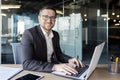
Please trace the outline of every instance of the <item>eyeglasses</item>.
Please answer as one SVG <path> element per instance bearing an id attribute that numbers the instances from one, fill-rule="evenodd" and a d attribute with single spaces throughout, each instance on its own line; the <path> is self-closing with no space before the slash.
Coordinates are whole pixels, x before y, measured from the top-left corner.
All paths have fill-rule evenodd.
<path id="1" fill-rule="evenodd" d="M 54 21 L 56 17 L 54 16 L 43 15 L 39 15 L 42 16 L 44 20 L 48 20 L 49 19 L 53 21 Z"/>

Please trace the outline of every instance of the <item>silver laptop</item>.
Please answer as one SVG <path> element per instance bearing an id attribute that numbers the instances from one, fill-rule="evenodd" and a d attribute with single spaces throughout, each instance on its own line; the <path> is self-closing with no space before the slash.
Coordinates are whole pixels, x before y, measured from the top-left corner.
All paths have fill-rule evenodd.
<path id="1" fill-rule="evenodd" d="M 93 55 L 89 66 L 80 76 L 75 76 L 67 75 L 66 73 L 62 72 L 55 71 L 51 73 L 53 73 L 53 74 L 61 76 L 75 79 L 80 80 L 87 80 L 88 78 L 92 73 L 95 69 L 98 63 L 100 57 L 103 50 L 103 48 L 105 44 L 105 42 L 104 42 L 100 44 L 95 47 Z M 89 53 L 89 52 L 88 51 L 88 53 Z"/>

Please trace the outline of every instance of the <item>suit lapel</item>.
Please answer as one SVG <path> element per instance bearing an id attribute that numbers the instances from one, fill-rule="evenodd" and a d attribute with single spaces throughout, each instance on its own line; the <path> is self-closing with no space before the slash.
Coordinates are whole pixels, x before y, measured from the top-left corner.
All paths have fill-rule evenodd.
<path id="1" fill-rule="evenodd" d="M 47 61 L 47 47 L 45 37 L 39 25 L 38 27 L 37 25 L 36 30 L 39 37 L 39 39 L 42 44 L 44 50 L 42 51 L 44 51 L 42 55 L 44 56 L 46 61 Z"/>
<path id="2" fill-rule="evenodd" d="M 53 32 L 54 37 L 52 38 L 53 48 L 53 53 L 51 59 L 52 62 L 58 64 L 59 62 L 57 58 L 56 51 L 55 52 L 56 42 L 56 37 L 54 31 Z"/>

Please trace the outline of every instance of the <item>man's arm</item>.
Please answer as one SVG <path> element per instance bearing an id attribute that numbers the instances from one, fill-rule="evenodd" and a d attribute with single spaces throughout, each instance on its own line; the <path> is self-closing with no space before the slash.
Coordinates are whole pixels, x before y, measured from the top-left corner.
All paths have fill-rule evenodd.
<path id="1" fill-rule="evenodd" d="M 53 30 L 54 36 L 53 40 L 54 50 L 58 60 L 63 63 L 68 63 L 68 60 L 72 58 L 72 57 L 69 56 L 65 54 L 61 51 L 60 44 L 60 40 L 58 32 L 54 31 Z"/>
<path id="2" fill-rule="evenodd" d="M 52 70 L 52 68 L 54 64 L 50 63 L 46 62 L 48 61 L 44 62 L 42 60 L 40 61 L 41 60 L 36 60 L 34 54 L 35 56 L 35 51 L 34 53 L 35 48 L 34 50 L 33 38 L 31 34 L 28 30 L 26 30 L 23 35 L 22 38 L 21 45 L 22 43 L 22 50 L 23 64 L 23 68 L 27 70 L 40 71 L 44 71 L 51 72 Z"/>

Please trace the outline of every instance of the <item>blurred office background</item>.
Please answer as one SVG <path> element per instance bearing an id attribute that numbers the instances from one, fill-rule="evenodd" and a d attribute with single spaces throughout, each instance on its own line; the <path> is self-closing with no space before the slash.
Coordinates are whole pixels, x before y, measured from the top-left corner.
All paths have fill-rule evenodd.
<path id="1" fill-rule="evenodd" d="M 95 46 L 105 41 L 106 43 L 102 54 L 99 63 L 101 64 L 105 64 L 108 62 L 109 58 L 110 55 L 120 56 L 120 5 L 120 0 L 1 0 L 0 17 L 0 63 L 5 64 L 10 64 L 15 63 L 14 58 L 14 54 L 13 48 L 10 43 L 20 43 L 22 35 L 25 29 L 31 28 L 32 27 L 36 25 L 38 25 L 38 21 L 37 17 L 39 9 L 42 6 L 49 3 L 53 5 L 56 9 L 57 11 L 57 15 L 55 27 L 53 29 L 59 32 L 60 36 L 60 42 L 61 48 L 64 53 L 69 55 L 73 57 L 79 56 L 79 59 L 86 63 L 89 63 L 91 59 Z M 18 48 L 18 54 L 20 50 Z"/>

